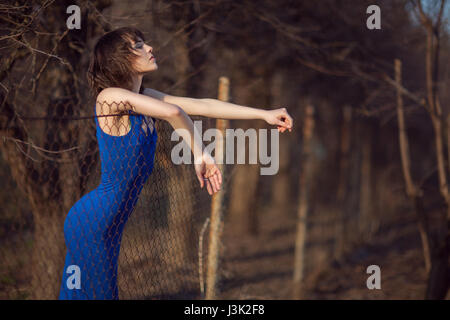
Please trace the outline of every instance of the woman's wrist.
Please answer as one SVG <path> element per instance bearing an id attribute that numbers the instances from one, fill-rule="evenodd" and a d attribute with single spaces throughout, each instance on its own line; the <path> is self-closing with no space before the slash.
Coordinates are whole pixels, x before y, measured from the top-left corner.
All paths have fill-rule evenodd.
<path id="1" fill-rule="evenodd" d="M 264 109 L 257 109 L 259 110 L 258 117 L 261 121 L 262 120 L 266 121 L 267 117 L 269 111 Z"/>
<path id="2" fill-rule="evenodd" d="M 204 151 L 202 155 L 202 160 L 206 163 L 210 164 L 211 163 L 215 163 L 215 161 L 211 154 L 207 151 Z"/>
<path id="3" fill-rule="evenodd" d="M 202 163 L 203 159 L 203 152 L 199 150 L 196 150 L 193 154 L 194 158 L 194 162 L 195 164 L 199 164 Z"/>

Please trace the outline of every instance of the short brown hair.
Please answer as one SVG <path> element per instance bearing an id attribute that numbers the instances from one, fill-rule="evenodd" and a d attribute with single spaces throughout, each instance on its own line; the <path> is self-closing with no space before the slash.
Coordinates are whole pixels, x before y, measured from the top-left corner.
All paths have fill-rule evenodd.
<path id="1" fill-rule="evenodd" d="M 109 32 L 103 35 L 97 42 L 90 60 L 90 63 L 87 75 L 89 86 L 91 90 L 91 94 L 95 97 L 104 89 L 108 87 L 119 87 L 132 90 L 132 77 L 135 73 L 132 64 L 137 55 L 134 52 L 130 40 L 137 42 L 140 38 L 145 41 L 143 33 L 135 27 L 122 27 Z"/>

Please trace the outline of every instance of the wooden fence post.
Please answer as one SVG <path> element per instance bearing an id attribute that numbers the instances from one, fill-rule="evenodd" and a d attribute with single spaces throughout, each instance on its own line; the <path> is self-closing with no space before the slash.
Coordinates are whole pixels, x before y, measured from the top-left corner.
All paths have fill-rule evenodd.
<path id="1" fill-rule="evenodd" d="M 218 268 L 219 260 L 219 253 L 221 242 L 221 235 L 223 227 L 224 203 L 224 195 L 226 192 L 227 186 L 225 182 L 226 174 L 225 170 L 226 166 L 222 164 L 226 158 L 224 151 L 224 142 L 222 138 L 222 141 L 216 141 L 215 155 L 217 165 L 222 173 L 222 189 L 212 196 L 211 211 L 209 239 L 208 259 L 207 263 L 206 296 L 206 300 L 216 299 L 218 294 L 217 291 L 217 284 L 219 280 Z M 226 77 L 220 77 L 219 80 L 218 99 L 224 101 L 229 101 L 229 79 Z M 216 119 L 216 126 L 221 132 L 223 137 L 225 138 L 225 130 L 229 125 L 229 121 L 225 119 Z M 223 155 L 222 159 L 217 158 Z"/>
<path id="2" fill-rule="evenodd" d="M 299 189 L 299 201 L 297 215 L 297 219 L 295 249 L 293 283 L 293 299 L 301 299 L 303 290 L 302 283 L 304 277 L 305 261 L 305 256 L 307 225 L 307 219 L 309 207 L 309 191 L 310 187 L 313 163 L 312 159 L 313 153 L 311 149 L 312 147 L 312 140 L 314 128 L 314 109 L 311 105 L 307 105 L 305 112 L 303 128 L 303 135 L 302 166 L 300 174 Z"/>

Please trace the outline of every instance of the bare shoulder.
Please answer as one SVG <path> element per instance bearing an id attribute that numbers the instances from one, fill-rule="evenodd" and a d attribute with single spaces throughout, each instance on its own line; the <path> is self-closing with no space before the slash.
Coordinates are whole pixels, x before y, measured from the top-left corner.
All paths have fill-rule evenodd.
<path id="1" fill-rule="evenodd" d="M 121 113 L 131 109 L 131 107 L 128 102 L 129 94 L 133 92 L 122 88 L 114 87 L 110 87 L 104 89 L 98 94 L 96 99 L 97 109 L 99 113 L 104 114 Z"/>

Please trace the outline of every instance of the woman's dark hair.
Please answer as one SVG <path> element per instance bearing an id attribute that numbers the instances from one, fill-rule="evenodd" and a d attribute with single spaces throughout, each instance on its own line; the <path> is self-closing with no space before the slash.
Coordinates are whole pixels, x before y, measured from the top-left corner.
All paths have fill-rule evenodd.
<path id="1" fill-rule="evenodd" d="M 145 41 L 143 34 L 141 31 L 133 27 L 122 27 L 109 32 L 103 35 L 97 42 L 94 48 L 94 51 L 91 57 L 87 76 L 92 95 L 95 97 L 105 88 L 110 87 L 119 87 L 132 90 L 132 77 L 135 73 L 132 64 L 137 55 L 133 52 L 133 48 L 130 40 L 137 42 L 140 38 Z"/>

